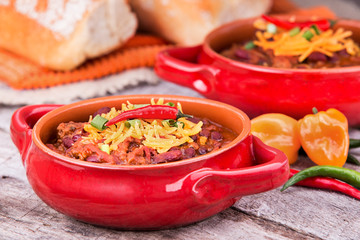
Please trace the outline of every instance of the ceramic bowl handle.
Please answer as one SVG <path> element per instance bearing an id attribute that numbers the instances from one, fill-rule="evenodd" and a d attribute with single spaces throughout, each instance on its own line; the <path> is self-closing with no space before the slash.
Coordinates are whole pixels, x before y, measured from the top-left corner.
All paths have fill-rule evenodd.
<path id="1" fill-rule="evenodd" d="M 22 158 L 24 164 L 24 160 L 23 156 L 25 155 L 30 144 L 32 142 L 31 137 L 33 127 L 40 118 L 47 113 L 57 108 L 62 105 L 31 105 L 25 106 L 20 108 L 16 110 L 12 116 L 10 128 L 10 132 L 11 138 L 14 143 L 18 149 Z"/>
<path id="2" fill-rule="evenodd" d="M 211 204 L 224 200 L 258 193 L 270 190 L 278 187 L 285 183 L 288 179 L 289 171 L 289 164 L 286 155 L 282 152 L 276 149 L 266 145 L 258 138 L 250 135 L 251 141 L 250 147 L 253 153 L 253 158 L 256 164 L 255 166 L 228 170 L 222 170 L 204 169 L 195 173 L 191 178 L 197 182 L 193 186 L 192 191 L 199 202 Z"/>
<path id="3" fill-rule="evenodd" d="M 196 47 L 173 48 L 160 52 L 157 56 L 155 65 L 154 70 L 160 77 L 169 81 L 195 90 L 202 94 L 207 94 L 213 91 L 212 80 L 215 76 L 217 72 L 216 70 L 207 65 L 197 63 L 197 59 L 202 50 L 202 46 L 194 46 Z"/>

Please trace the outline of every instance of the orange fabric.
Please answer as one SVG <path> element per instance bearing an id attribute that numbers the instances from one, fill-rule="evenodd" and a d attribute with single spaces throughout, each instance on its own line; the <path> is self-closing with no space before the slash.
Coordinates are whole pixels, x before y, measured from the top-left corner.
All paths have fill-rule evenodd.
<path id="1" fill-rule="evenodd" d="M 37 65 L 28 60 L 7 51 L 0 49 L 0 80 L 3 81 L 13 88 L 18 89 L 31 89 L 48 87 L 85 80 L 90 80 L 98 78 L 125 70 L 140 67 L 152 67 L 155 61 L 155 57 L 158 52 L 166 48 L 171 47 L 162 39 L 154 36 L 146 35 L 136 35 L 131 39 L 122 47 L 114 51 L 107 55 L 91 60 L 86 61 L 84 64 L 73 70 L 69 71 L 54 71 Z"/>

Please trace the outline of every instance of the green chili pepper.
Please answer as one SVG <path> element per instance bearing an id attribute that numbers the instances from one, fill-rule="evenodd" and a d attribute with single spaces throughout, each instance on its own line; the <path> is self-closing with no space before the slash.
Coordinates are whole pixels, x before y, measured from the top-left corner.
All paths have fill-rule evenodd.
<path id="1" fill-rule="evenodd" d="M 360 147 L 360 139 L 349 139 L 349 147 L 350 149 L 355 148 L 356 148 Z M 354 164 L 360 166 L 360 161 L 352 155 L 350 154 L 349 153 L 346 161 L 348 163 Z"/>
<path id="2" fill-rule="evenodd" d="M 360 163 L 358 159 L 352 155 L 350 154 L 348 154 L 346 162 L 349 163 L 354 164 L 360 166 Z"/>
<path id="3" fill-rule="evenodd" d="M 107 128 L 106 127 L 105 124 L 109 121 L 105 118 L 100 116 L 101 115 L 96 115 L 93 119 L 90 124 L 94 127 L 101 131 L 102 131 Z"/>
<path id="4" fill-rule="evenodd" d="M 337 179 L 345 182 L 359 189 L 360 189 L 360 172 L 358 172 L 354 170 L 341 167 L 332 166 L 326 165 L 322 165 L 320 166 L 314 166 L 301 171 L 289 179 L 284 185 L 281 190 L 282 191 L 295 184 L 298 182 L 310 177 L 314 177 L 318 176 L 329 177 Z"/>
<path id="5" fill-rule="evenodd" d="M 360 147 L 360 139 L 349 139 L 349 148 L 355 148 Z"/>

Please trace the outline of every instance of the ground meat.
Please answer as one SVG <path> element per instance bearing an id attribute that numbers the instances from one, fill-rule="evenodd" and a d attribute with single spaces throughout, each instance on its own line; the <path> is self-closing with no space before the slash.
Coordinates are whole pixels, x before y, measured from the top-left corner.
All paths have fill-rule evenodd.
<path id="1" fill-rule="evenodd" d="M 76 122 L 60 123 L 57 129 L 56 139 L 47 144 L 50 149 L 68 157 L 84 161 L 99 163 L 121 165 L 140 165 L 157 164 L 182 160 L 202 155 L 218 149 L 233 140 L 236 136 L 236 134 L 206 119 L 199 119 L 197 118 L 192 121 L 197 122 L 201 120 L 203 124 L 201 132 L 192 136 L 193 142 L 187 143 L 177 147 L 173 147 L 168 151 L 164 153 L 159 153 L 155 150 L 142 144 L 143 139 L 139 139 L 132 137 L 127 137 L 124 141 L 117 145 L 117 149 L 113 151 L 109 154 L 99 148 L 99 142 L 92 143 L 88 140 L 83 141 L 83 137 L 88 135 L 83 129 L 85 123 L 74 123 Z"/>
<path id="2" fill-rule="evenodd" d="M 103 151 L 96 145 L 89 143 L 85 143 L 81 141 L 76 141 L 67 151 L 66 149 L 65 156 L 66 156 L 77 159 L 87 161 L 90 156 L 92 158 L 90 158 L 92 162 L 96 162 L 94 159 L 97 157 L 97 162 L 106 163 L 112 164 L 116 164 L 115 159 L 110 155 L 107 153 Z"/>
<path id="3" fill-rule="evenodd" d="M 76 142 L 84 136 L 88 135 L 87 134 L 83 129 L 85 123 L 81 122 L 72 122 L 71 120 L 71 122 L 59 124 L 57 128 L 57 136 L 55 140 L 53 140 L 51 144 L 47 144 L 49 148 L 50 148 L 57 152 L 65 155 L 65 152 Z"/>
<path id="4" fill-rule="evenodd" d="M 252 49 L 244 49 L 244 44 L 240 44 L 234 44 L 230 47 L 226 49 L 221 51 L 220 54 L 228 58 L 238 61 L 242 62 L 256 65 L 273 67 L 278 68 L 286 68 L 309 69 L 332 68 L 337 67 L 356 66 L 360 65 L 360 56 L 352 56 L 347 53 L 345 49 L 334 53 L 331 57 L 319 52 L 314 52 L 309 55 L 303 62 L 299 62 L 297 56 L 275 56 L 272 50 L 265 50 L 260 47 L 256 47 Z"/>

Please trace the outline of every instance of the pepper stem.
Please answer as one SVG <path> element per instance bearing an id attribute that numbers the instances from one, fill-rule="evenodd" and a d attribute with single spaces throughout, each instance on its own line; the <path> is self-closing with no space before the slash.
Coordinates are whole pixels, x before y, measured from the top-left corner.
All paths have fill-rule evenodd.
<path id="1" fill-rule="evenodd" d="M 337 22 L 336 20 L 329 20 L 330 26 L 331 29 Z"/>
<path id="2" fill-rule="evenodd" d="M 176 119 L 178 119 L 184 117 L 193 118 L 193 116 L 191 115 L 186 114 L 182 113 L 179 109 L 178 112 L 176 115 Z"/>
<path id="3" fill-rule="evenodd" d="M 318 109 L 315 107 L 313 107 L 312 110 L 313 114 L 317 114 L 318 113 Z"/>

